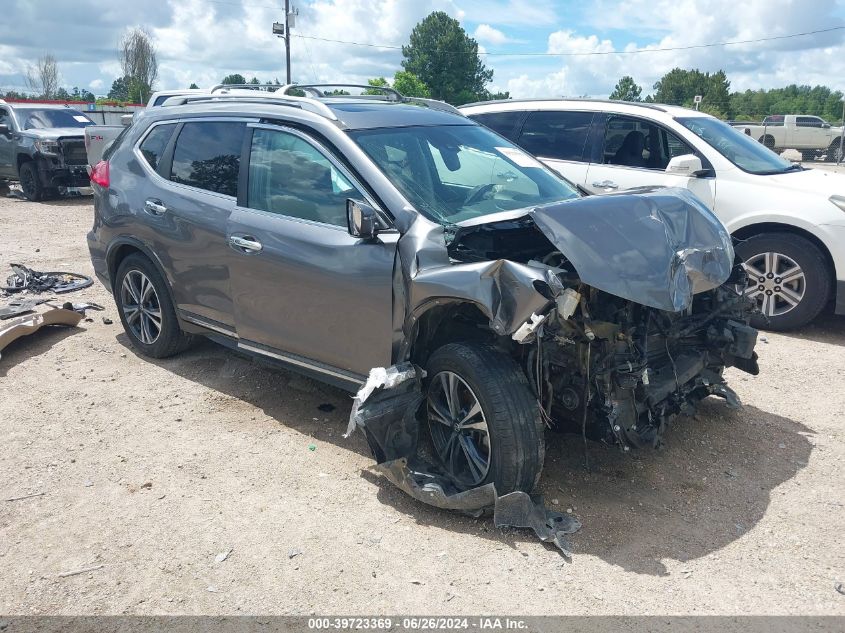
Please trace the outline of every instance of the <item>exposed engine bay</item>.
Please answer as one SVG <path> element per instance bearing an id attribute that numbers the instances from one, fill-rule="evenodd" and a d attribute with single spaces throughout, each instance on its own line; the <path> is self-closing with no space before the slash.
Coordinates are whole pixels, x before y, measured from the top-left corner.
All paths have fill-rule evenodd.
<path id="1" fill-rule="evenodd" d="M 361 427 L 377 462 L 377 469 L 399 488 L 421 502 L 474 515 L 493 507 L 495 525 L 531 527 L 542 541 L 554 542 L 565 554 L 570 550 L 565 537 L 580 526 L 572 517 L 549 510 L 523 490 L 499 491 L 492 480 L 468 487 L 446 463 L 423 448 L 421 411 L 425 411 L 427 354 L 450 341 L 473 341 L 502 353 L 527 380 L 524 403 L 537 426 L 570 430 L 628 451 L 633 447 L 659 446 L 670 421 L 679 414 L 691 414 L 702 399 L 713 394 L 725 399 L 730 407 L 741 403 L 723 379 L 724 369 L 731 366 L 757 375 L 756 330 L 747 324 L 754 306 L 742 293 L 746 276 L 725 226 L 687 190 L 663 189 L 577 199 L 439 227 L 416 220 L 398 242 L 404 322 L 393 366 L 373 369 L 356 397 L 346 435 Z M 456 407 L 456 420 L 468 414 Z"/>
<path id="2" fill-rule="evenodd" d="M 540 404 L 542 416 L 548 426 L 580 431 L 588 438 L 618 445 L 627 450 L 632 447 L 658 446 L 670 420 L 678 414 L 692 414 L 698 401 L 710 395 L 721 396 L 731 406 L 739 406 L 739 400 L 723 379 L 724 368 L 734 366 L 753 375 L 759 374 L 755 345 L 758 331 L 746 324 L 753 305 L 738 290 L 744 287 L 745 271 L 737 261 L 726 283 L 693 296 L 691 304 L 681 312 L 661 310 L 610 294 L 583 283 L 569 260 L 553 247 L 532 221 L 522 218 L 495 225 L 487 225 L 458 232 L 449 247 L 450 256 L 457 261 L 480 261 L 496 259 L 507 251 L 509 258 L 545 272 L 545 283 L 535 280 L 534 287 L 552 302 L 548 310 L 535 315 L 511 336 Z"/>

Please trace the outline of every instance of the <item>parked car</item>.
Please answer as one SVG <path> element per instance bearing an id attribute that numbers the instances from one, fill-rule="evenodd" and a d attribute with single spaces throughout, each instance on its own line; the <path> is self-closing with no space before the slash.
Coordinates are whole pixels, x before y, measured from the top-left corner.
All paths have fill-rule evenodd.
<path id="1" fill-rule="evenodd" d="M 756 374 L 755 330 L 747 325 L 748 301 L 736 287 L 746 279 L 723 224 L 693 196 L 681 189 L 588 198 L 514 144 L 436 101 L 407 99 L 387 88 L 382 96 L 325 97 L 322 87 L 296 86 L 314 96 L 193 95 L 140 113 L 94 169 L 95 219 L 87 240 L 97 277 L 112 291 L 128 340 L 142 354 L 160 359 L 183 351 L 197 334 L 359 393 L 350 424 L 362 428 L 387 477 L 417 498 L 446 507 L 466 509 L 484 491 L 531 491 L 544 465 L 544 426 L 572 424 L 587 435 L 628 448 L 657 445 L 669 420 L 713 393 L 737 404 L 722 375 L 728 365 Z M 434 448 L 431 460 L 416 450 L 424 435 Z"/>
<path id="2" fill-rule="evenodd" d="M 568 100 L 507 101 L 463 106 L 462 112 L 515 142 L 574 183 L 592 193 L 604 193 L 644 186 L 686 187 L 717 214 L 737 241 L 736 252 L 742 257 L 749 275 L 748 294 L 757 300 L 761 313 L 752 322 L 757 326 L 782 331 L 805 325 L 816 317 L 835 295 L 835 313 L 845 315 L 845 175 L 802 167 L 778 156 L 745 134 L 704 113 L 674 106 L 614 101 Z"/>
<path id="3" fill-rule="evenodd" d="M 772 115 L 765 118 L 761 124 L 734 124 L 736 128 L 778 153 L 786 149 L 795 149 L 801 152 L 804 161 L 813 160 L 824 155 L 830 161 L 838 161 L 842 159 L 841 139 L 843 128 L 833 126 L 820 117 L 807 115 Z"/>
<path id="4" fill-rule="evenodd" d="M 25 197 L 32 201 L 39 201 L 58 194 L 61 187 L 89 187 L 87 164 L 83 135 L 83 129 L 94 122 L 81 112 L 64 106 L 30 103 L 10 103 L 0 99 L 0 178 L 19 181 Z"/>

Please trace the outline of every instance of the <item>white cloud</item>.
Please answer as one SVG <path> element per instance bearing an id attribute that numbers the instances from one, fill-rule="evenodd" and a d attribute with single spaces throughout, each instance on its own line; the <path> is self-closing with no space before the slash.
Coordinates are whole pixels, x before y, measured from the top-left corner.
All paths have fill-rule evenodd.
<path id="1" fill-rule="evenodd" d="M 95 79 L 88 84 L 89 89 L 94 90 L 100 90 L 104 85 L 104 81 L 101 79 Z"/>
<path id="2" fill-rule="evenodd" d="M 477 41 L 495 45 L 501 45 L 513 41 L 501 31 L 486 24 L 479 24 L 472 35 Z"/>
<path id="3" fill-rule="evenodd" d="M 733 0 L 716 0 L 706 3 L 689 0 L 629 0 L 623 3 L 606 0 L 590 8 L 588 15 L 596 16 L 596 21 L 580 28 L 621 29 L 631 34 L 628 41 L 613 41 L 592 35 L 578 35 L 569 29 L 556 31 L 548 36 L 548 52 L 566 54 L 555 60 L 546 58 L 544 71 L 528 75 L 519 65 L 510 64 L 503 70 L 497 69 L 497 82 L 506 84 L 513 96 L 524 97 L 552 94 L 607 96 L 622 75 L 631 75 L 642 86 L 645 94 L 652 92 L 653 83 L 674 67 L 695 68 L 705 71 L 725 70 L 734 90 L 779 87 L 793 83 L 830 86 L 835 89 L 845 90 L 845 32 L 839 31 L 802 37 L 724 46 L 629 54 L 624 51 L 687 47 L 719 42 L 761 39 L 828 28 L 845 24 L 836 14 L 836 3 L 832 0 L 815 0 L 810 11 L 807 3 L 784 0 L 748 0 L 740 5 Z M 635 33 L 639 39 L 648 38 L 652 41 L 645 44 L 631 42 Z"/>

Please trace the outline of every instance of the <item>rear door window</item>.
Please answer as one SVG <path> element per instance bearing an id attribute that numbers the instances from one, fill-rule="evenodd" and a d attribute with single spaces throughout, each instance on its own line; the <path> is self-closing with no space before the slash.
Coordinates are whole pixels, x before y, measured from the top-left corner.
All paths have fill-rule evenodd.
<path id="1" fill-rule="evenodd" d="M 673 157 L 697 153 L 673 133 L 654 123 L 639 118 L 613 115 L 609 117 L 606 126 L 603 153 L 603 163 L 629 167 L 664 170 Z"/>
<path id="2" fill-rule="evenodd" d="M 174 130 L 176 124 L 163 124 L 155 127 L 149 132 L 140 146 L 141 153 L 146 161 L 153 170 L 157 170 L 159 163 Z"/>
<path id="3" fill-rule="evenodd" d="M 236 197 L 238 192 L 238 178 L 242 146 L 246 127 L 245 123 L 226 121 L 186 122 L 177 139 L 173 155 L 170 179 L 175 182 L 214 192 Z"/>
<path id="4" fill-rule="evenodd" d="M 536 111 L 529 114 L 522 129 L 518 142 L 526 151 L 539 157 L 572 161 L 583 161 L 594 112 L 560 111 Z"/>
<path id="5" fill-rule="evenodd" d="M 517 111 L 518 112 L 501 112 L 483 113 L 469 116 L 470 118 L 511 140 L 515 142 L 518 135 L 518 127 L 524 117 L 525 113 Z"/>

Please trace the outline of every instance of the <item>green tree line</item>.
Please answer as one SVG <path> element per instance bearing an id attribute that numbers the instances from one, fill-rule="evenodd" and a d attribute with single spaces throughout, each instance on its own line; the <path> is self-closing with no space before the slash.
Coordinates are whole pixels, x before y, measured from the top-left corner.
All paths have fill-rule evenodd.
<path id="1" fill-rule="evenodd" d="M 842 121 L 843 105 L 843 92 L 824 86 L 814 86 L 793 84 L 780 88 L 739 91 L 731 92 L 729 79 L 723 69 L 713 73 L 678 68 L 674 68 L 653 85 L 654 93 L 641 98 L 642 89 L 631 76 L 623 76 L 617 83 L 609 98 L 618 100 L 639 101 L 694 107 L 694 97 L 701 94 L 702 100 L 699 109 L 723 119 L 758 121 L 771 114 L 803 114 L 819 116 L 831 122 Z"/>

